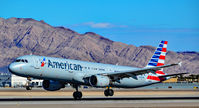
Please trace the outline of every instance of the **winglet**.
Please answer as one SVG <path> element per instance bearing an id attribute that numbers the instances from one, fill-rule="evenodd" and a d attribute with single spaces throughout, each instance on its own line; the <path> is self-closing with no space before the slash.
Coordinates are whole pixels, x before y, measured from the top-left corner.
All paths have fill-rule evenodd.
<path id="1" fill-rule="evenodd" d="M 182 66 L 182 62 L 180 62 L 177 64 L 181 67 Z"/>

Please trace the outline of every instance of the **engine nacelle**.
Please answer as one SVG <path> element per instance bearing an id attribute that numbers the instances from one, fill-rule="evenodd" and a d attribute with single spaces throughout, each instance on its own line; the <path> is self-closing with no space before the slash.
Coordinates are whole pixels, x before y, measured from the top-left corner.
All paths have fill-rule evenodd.
<path id="1" fill-rule="evenodd" d="M 89 78 L 89 82 L 91 86 L 102 87 L 104 87 L 109 86 L 110 82 L 110 78 L 106 76 L 100 75 L 93 75 Z"/>
<path id="2" fill-rule="evenodd" d="M 53 91 L 60 90 L 60 89 L 65 87 L 64 83 L 62 83 L 58 81 L 48 80 L 44 80 L 42 85 L 45 90 L 49 91 Z"/>

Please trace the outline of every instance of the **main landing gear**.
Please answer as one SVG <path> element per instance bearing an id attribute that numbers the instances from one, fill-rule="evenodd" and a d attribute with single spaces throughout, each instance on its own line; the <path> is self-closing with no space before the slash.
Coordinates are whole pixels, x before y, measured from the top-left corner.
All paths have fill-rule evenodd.
<path id="1" fill-rule="evenodd" d="M 112 89 L 111 90 L 109 86 L 108 89 L 107 88 L 104 92 L 104 94 L 107 98 L 109 96 L 113 96 L 114 95 L 114 91 Z"/>
<path id="2" fill-rule="evenodd" d="M 75 100 L 79 100 L 82 99 L 82 92 L 80 91 L 78 91 L 78 85 L 74 85 L 73 87 L 77 90 L 73 93 L 73 96 Z M 111 90 L 109 86 L 108 89 L 107 88 L 104 92 L 104 95 L 108 97 L 109 96 L 113 96 L 114 95 L 114 91 L 112 89 Z"/>
<path id="3" fill-rule="evenodd" d="M 76 85 L 74 86 L 76 90 L 73 94 L 74 99 L 76 100 L 80 100 L 82 97 L 82 92 L 78 91 L 78 85 Z"/>

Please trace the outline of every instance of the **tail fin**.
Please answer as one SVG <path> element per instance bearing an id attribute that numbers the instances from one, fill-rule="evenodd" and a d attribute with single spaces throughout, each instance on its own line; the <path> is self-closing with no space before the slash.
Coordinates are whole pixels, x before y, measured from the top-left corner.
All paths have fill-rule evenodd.
<path id="1" fill-rule="evenodd" d="M 155 51 L 148 64 L 146 67 L 151 67 L 160 66 L 164 65 L 165 61 L 166 52 L 167 48 L 167 45 L 168 41 L 161 41 L 159 45 Z M 161 70 L 157 70 L 155 73 L 159 76 L 165 75 L 165 72 L 164 74 L 163 69 L 159 69 Z"/>

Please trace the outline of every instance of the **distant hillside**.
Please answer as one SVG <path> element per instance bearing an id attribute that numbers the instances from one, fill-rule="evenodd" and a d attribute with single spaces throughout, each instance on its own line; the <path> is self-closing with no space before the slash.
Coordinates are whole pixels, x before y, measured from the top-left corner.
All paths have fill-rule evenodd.
<path id="1" fill-rule="evenodd" d="M 140 67 L 144 67 L 147 63 L 151 57 L 153 52 L 154 52 L 155 48 L 151 46 L 143 46 L 137 47 L 133 45 L 129 45 L 119 42 L 115 42 L 97 34 L 90 32 L 84 34 L 80 34 L 74 31 L 67 28 L 61 27 L 55 27 L 51 26 L 43 21 L 37 21 L 33 19 L 29 18 L 14 18 L 6 19 L 0 18 L 0 67 L 3 68 L 13 61 L 16 57 L 28 54 L 42 55 L 47 56 L 67 58 L 88 61 L 115 64 L 131 66 Z M 199 66 L 199 54 L 196 52 L 192 53 L 186 52 L 181 52 L 175 53 L 177 52 L 168 51 L 166 59 L 166 64 L 172 63 L 176 63 L 182 60 L 182 67 L 177 66 L 175 67 L 171 67 L 165 70 L 167 73 L 171 73 L 188 72 L 194 74 L 198 74 Z"/>

